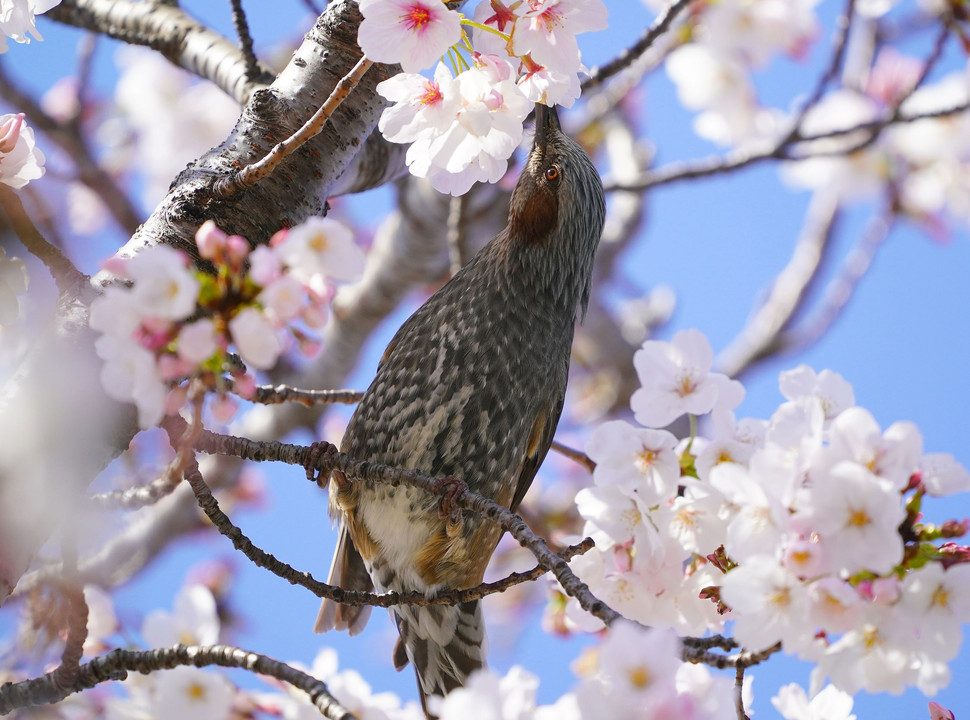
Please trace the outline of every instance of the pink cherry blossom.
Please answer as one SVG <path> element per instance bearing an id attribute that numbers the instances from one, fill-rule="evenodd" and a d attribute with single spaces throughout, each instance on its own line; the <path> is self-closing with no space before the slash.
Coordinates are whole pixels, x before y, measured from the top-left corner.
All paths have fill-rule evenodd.
<path id="1" fill-rule="evenodd" d="M 517 9 L 518 17 L 512 39 L 513 53 L 517 56 L 529 55 L 537 63 L 562 73 L 577 72 L 581 64 L 580 53 L 576 39 L 577 34 L 605 29 L 607 25 L 607 10 L 601 0 L 529 0 Z"/>
<path id="2" fill-rule="evenodd" d="M 33 130 L 24 123 L 24 113 L 0 115 L 0 182 L 16 189 L 22 188 L 31 180 L 40 178 L 44 173 L 44 155 L 35 143 Z"/>
<path id="3" fill-rule="evenodd" d="M 457 84 L 445 65 L 438 63 L 432 80 L 418 74 L 401 73 L 382 82 L 376 88 L 379 93 L 393 104 L 384 110 L 377 127 L 388 141 L 398 143 L 412 142 L 422 136 L 432 136 L 442 133 L 453 123 L 460 108 L 460 102 Z"/>
<path id="4" fill-rule="evenodd" d="M 461 18 L 458 12 L 449 9 L 439 0 L 360 0 L 359 6 L 364 18 L 358 30 L 358 43 L 368 58 L 377 62 L 400 64 L 405 72 L 418 72 L 429 67 L 461 39 Z"/>

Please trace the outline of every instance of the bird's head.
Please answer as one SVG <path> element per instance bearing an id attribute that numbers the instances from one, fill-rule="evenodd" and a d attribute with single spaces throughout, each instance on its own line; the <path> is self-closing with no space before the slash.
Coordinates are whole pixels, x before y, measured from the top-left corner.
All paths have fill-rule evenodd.
<path id="1" fill-rule="evenodd" d="M 513 192 L 510 207 L 508 231 L 509 239 L 522 249 L 537 251 L 557 267 L 545 267 L 551 272 L 581 286 L 578 300 L 584 310 L 588 299 L 593 257 L 601 235 L 605 219 L 606 205 L 601 179 L 591 160 L 581 146 L 562 132 L 555 108 L 537 104 L 535 114 L 535 139 L 524 169 Z"/>

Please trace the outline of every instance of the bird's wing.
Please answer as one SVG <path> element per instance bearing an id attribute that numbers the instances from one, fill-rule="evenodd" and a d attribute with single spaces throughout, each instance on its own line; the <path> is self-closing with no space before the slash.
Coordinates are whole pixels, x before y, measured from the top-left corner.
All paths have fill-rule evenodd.
<path id="1" fill-rule="evenodd" d="M 564 396 L 559 394 L 557 401 L 553 404 L 540 407 L 532 426 L 523 460 L 520 466 L 510 509 L 514 511 L 521 502 L 530 486 L 552 443 L 564 403 Z"/>

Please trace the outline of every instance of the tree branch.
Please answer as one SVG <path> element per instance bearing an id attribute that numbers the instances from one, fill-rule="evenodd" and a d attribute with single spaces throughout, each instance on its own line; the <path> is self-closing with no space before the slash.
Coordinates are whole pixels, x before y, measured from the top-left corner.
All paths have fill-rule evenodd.
<path id="1" fill-rule="evenodd" d="M 71 695 L 110 680 L 125 680 L 129 671 L 145 674 L 182 666 L 204 667 L 213 665 L 232 668 L 241 668 L 251 672 L 276 678 L 307 693 L 311 702 L 323 716 L 333 720 L 355 720 L 354 716 L 330 694 L 325 683 L 291 666 L 269 657 L 228 645 L 192 646 L 178 644 L 170 648 L 143 651 L 115 650 L 80 666 L 77 680 L 69 688 L 58 688 L 53 679 L 53 673 L 18 683 L 6 683 L 0 687 L 0 715 L 16 709 L 55 703 Z"/>
<path id="2" fill-rule="evenodd" d="M 257 89 L 273 81 L 273 72 L 259 65 L 257 77 L 252 80 L 248 75 L 249 61 L 244 52 L 223 36 L 200 23 L 175 5 L 151 2 L 136 2 L 132 0 L 63 0 L 44 15 L 59 22 L 93 31 L 132 44 L 148 46 L 160 52 L 173 63 L 203 78 L 211 81 L 240 103 L 246 103 Z"/>

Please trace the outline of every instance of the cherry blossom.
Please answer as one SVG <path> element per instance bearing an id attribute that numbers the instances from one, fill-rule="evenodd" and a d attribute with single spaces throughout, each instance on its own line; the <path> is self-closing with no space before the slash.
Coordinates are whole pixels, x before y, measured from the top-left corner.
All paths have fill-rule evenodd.
<path id="1" fill-rule="evenodd" d="M 36 146 L 32 128 L 24 123 L 24 113 L 0 115 L 0 181 L 16 190 L 24 187 L 29 181 L 42 177 L 44 173 L 44 153 Z"/>
<path id="2" fill-rule="evenodd" d="M 178 718 L 182 720 L 222 720 L 229 716 L 235 692 L 227 680 L 220 674 L 198 668 L 187 666 L 180 666 L 159 674 L 156 680 L 154 693 L 149 708 L 154 717 Z"/>
<path id="3" fill-rule="evenodd" d="M 537 677 L 518 666 L 513 666 L 505 676 L 500 678 L 488 669 L 476 670 L 468 679 L 464 686 L 457 688 L 431 707 L 442 720 L 529 720 L 536 706 L 535 697 L 539 682 Z"/>
<path id="4" fill-rule="evenodd" d="M 157 609 L 147 615 L 142 626 L 142 635 L 150 647 L 168 647 L 177 643 L 192 645 L 213 645 L 219 641 L 220 626 L 215 599 L 210 590 L 203 585 L 196 584 L 183 587 L 175 598 L 173 612 Z"/>
<path id="5" fill-rule="evenodd" d="M 124 340 L 112 335 L 103 335 L 95 341 L 95 350 L 104 363 L 100 374 L 101 384 L 109 397 L 124 402 L 133 402 L 137 407 L 139 425 L 144 428 L 156 425 L 163 418 L 167 389 L 158 372 L 154 353 L 134 342 Z"/>
<path id="6" fill-rule="evenodd" d="M 39 41 L 43 39 L 36 29 L 35 24 L 35 15 L 42 14 L 59 4 L 60 0 L 10 0 L 4 2 L 0 15 L 0 54 L 8 51 L 7 38 L 8 37 L 19 43 L 29 43 L 31 36 Z"/>
<path id="7" fill-rule="evenodd" d="M 778 565 L 771 556 L 750 557 L 748 562 L 733 570 L 725 576 L 721 586 L 721 596 L 726 604 L 735 611 L 735 636 L 746 648 L 755 651 L 767 648 L 778 642 L 797 645 L 805 639 L 804 619 L 808 608 L 808 598 L 803 586 L 795 575 Z"/>
<path id="8" fill-rule="evenodd" d="M 512 41 L 513 54 L 517 56 L 530 56 L 534 62 L 554 69 L 559 72 L 567 73 L 579 70 L 582 61 L 575 35 L 585 32 L 602 30 L 607 27 L 607 10 L 601 0 L 530 0 L 519 6 Z"/>
<path id="9" fill-rule="evenodd" d="M 290 267 L 292 275 L 316 287 L 322 285 L 324 277 L 342 281 L 354 280 L 360 277 L 364 266 L 364 253 L 354 242 L 352 231 L 345 225 L 329 218 L 311 217 L 301 224 L 277 235 L 272 243 L 281 261 Z"/>
<path id="10" fill-rule="evenodd" d="M 921 469 L 922 483 L 928 494 L 935 496 L 945 496 L 962 492 L 970 491 L 970 473 L 948 453 L 934 453 L 923 456 L 921 463 Z"/>
<path id="11" fill-rule="evenodd" d="M 826 419 L 830 420 L 846 409 L 855 405 L 854 393 L 851 385 L 840 375 L 830 370 L 823 370 L 818 373 L 806 365 L 801 365 L 792 370 L 782 372 L 779 377 L 779 387 L 783 396 L 794 402 L 805 397 L 815 397 L 820 400 Z"/>
<path id="12" fill-rule="evenodd" d="M 586 447 L 586 452 L 597 464 L 594 474 L 595 483 L 601 487 L 617 487 L 628 493 L 635 492 L 643 503 L 649 506 L 674 498 L 681 471 L 674 451 L 678 439 L 668 432 L 636 428 L 623 421 L 613 421 L 599 426 L 594 432 Z"/>
<path id="13" fill-rule="evenodd" d="M 826 473 L 813 474 L 811 486 L 801 495 L 796 505 L 800 517 L 807 519 L 820 535 L 834 569 L 842 569 L 849 573 L 868 570 L 881 574 L 889 572 L 902 560 L 903 542 L 897 530 L 907 514 L 899 499 L 898 492 L 890 482 L 875 475 L 864 467 L 851 462 L 841 462 Z"/>
<path id="14" fill-rule="evenodd" d="M 233 317 L 227 325 L 231 336 L 245 362 L 257 369 L 266 370 L 275 364 L 283 350 L 283 346 L 277 334 L 276 327 L 262 312 L 254 307 L 246 307 Z"/>
<path id="15" fill-rule="evenodd" d="M 634 365 L 643 386 L 632 395 L 631 404 L 638 422 L 649 427 L 664 427 L 684 413 L 699 415 L 711 412 L 721 395 L 719 381 L 711 370 L 713 352 L 707 339 L 697 330 L 684 330 L 677 333 L 670 343 L 649 340 L 634 354 Z M 735 381 L 727 381 L 733 387 L 741 385 Z"/>
<path id="16" fill-rule="evenodd" d="M 405 72 L 418 72 L 429 67 L 461 39 L 461 17 L 459 13 L 449 9 L 439 0 L 360 0 L 359 7 L 364 18 L 358 30 L 358 42 L 365 55 L 373 61 L 387 63 L 399 63 Z"/>
<path id="17" fill-rule="evenodd" d="M 115 266 L 134 284 L 129 296 L 136 312 L 168 320 L 174 320 L 184 318 L 191 314 L 195 308 L 200 285 L 189 267 L 189 259 L 185 254 L 166 245 L 158 245 L 149 252 L 143 252 Z"/>
<path id="18" fill-rule="evenodd" d="M 771 702 L 785 720 L 855 720 L 855 715 L 851 714 L 853 703 L 852 697 L 831 685 L 826 686 L 810 698 L 799 685 L 793 683 L 780 687 Z"/>
<path id="19" fill-rule="evenodd" d="M 412 142 L 423 136 L 432 137 L 445 131 L 455 119 L 459 108 L 458 92 L 454 78 L 444 64 L 439 64 L 435 70 L 433 79 L 411 73 L 401 73 L 381 82 L 376 88 L 379 93 L 393 104 L 383 112 L 377 127 L 387 140 L 397 143 Z"/>

